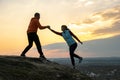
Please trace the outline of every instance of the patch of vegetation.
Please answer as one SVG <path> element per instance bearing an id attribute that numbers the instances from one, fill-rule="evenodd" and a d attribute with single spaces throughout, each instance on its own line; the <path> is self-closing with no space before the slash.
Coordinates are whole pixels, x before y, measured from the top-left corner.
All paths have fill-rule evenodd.
<path id="1" fill-rule="evenodd" d="M 3 56 L 0 56 L 0 80 L 92 80 L 89 77 L 83 74 L 79 73 L 79 71 L 72 69 L 68 67 L 63 66 L 53 62 L 41 60 L 41 59 L 30 58 L 16 57 L 11 56 L 7 57 Z"/>

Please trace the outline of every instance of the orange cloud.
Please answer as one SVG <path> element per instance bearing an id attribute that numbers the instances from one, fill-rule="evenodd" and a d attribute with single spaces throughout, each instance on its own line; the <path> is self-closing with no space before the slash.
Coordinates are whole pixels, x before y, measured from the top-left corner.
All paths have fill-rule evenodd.
<path id="1" fill-rule="evenodd" d="M 116 6 L 116 7 L 104 10 L 93 14 L 88 17 L 82 21 L 82 23 L 78 25 L 76 24 L 70 24 L 69 27 L 70 28 L 78 35 L 79 35 L 79 37 L 86 41 L 87 40 L 98 39 L 102 38 L 106 38 L 118 35 L 120 34 L 120 14 L 119 16 L 120 12 L 120 6 Z"/>
<path id="2" fill-rule="evenodd" d="M 93 34 L 96 34 L 100 36 L 101 35 L 102 37 L 103 33 L 105 35 L 113 34 L 111 35 L 114 36 L 120 34 L 120 14 L 119 16 L 120 12 L 120 6 L 117 6 L 117 7 L 110 9 L 107 10 L 96 15 L 101 15 L 103 17 L 104 21 L 112 20 L 112 24 L 110 25 L 104 25 L 106 26 L 102 28 L 94 31 Z"/>

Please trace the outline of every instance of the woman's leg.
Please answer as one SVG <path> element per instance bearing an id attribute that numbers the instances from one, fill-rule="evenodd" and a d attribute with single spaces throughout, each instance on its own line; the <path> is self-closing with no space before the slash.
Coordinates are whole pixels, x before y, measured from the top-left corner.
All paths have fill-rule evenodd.
<path id="1" fill-rule="evenodd" d="M 83 58 L 73 52 L 74 57 L 78 58 L 79 59 L 79 63 L 82 63 L 80 62 L 84 59 Z M 73 44 L 73 46 L 74 52 L 77 47 L 77 44 Z"/>
<path id="2" fill-rule="evenodd" d="M 79 56 L 74 53 L 74 52 L 77 47 L 77 43 L 76 43 L 70 46 L 70 55 L 71 61 L 73 66 L 75 66 L 75 62 L 74 57 L 78 58 L 80 63 L 82 61 L 82 57 Z"/>
<path id="3" fill-rule="evenodd" d="M 83 58 L 75 54 L 74 53 L 74 57 L 78 58 L 79 59 L 79 63 L 81 63 L 83 59 Z"/>
<path id="4" fill-rule="evenodd" d="M 71 61 L 73 66 L 75 66 L 74 53 L 75 50 L 77 46 L 76 42 L 75 44 L 71 45 L 69 49 L 70 53 L 70 55 Z"/>
<path id="5" fill-rule="evenodd" d="M 74 53 L 73 55 L 75 55 L 73 56 L 79 59 L 79 63 L 82 63 L 80 62 L 84 59 L 78 55 Z M 74 48 L 74 52 L 77 47 L 77 44 L 74 44 L 73 46 Z"/>
<path id="6" fill-rule="evenodd" d="M 70 53 L 71 62 L 74 67 L 75 65 L 74 57 L 72 53 Z"/>

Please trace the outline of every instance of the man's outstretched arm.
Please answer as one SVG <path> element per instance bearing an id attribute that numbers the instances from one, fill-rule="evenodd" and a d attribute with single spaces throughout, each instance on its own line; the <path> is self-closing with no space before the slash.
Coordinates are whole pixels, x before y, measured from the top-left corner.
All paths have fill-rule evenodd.
<path id="1" fill-rule="evenodd" d="M 36 25 L 40 28 L 38 29 L 45 29 L 51 27 L 49 26 L 42 26 L 39 22 L 39 21 L 40 20 L 36 21 Z"/>

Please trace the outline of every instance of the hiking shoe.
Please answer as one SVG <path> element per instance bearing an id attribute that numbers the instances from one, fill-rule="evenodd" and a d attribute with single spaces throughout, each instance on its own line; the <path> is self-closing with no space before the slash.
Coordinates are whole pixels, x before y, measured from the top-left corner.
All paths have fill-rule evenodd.
<path id="1" fill-rule="evenodd" d="M 83 59 L 81 56 L 79 59 L 79 63 L 81 63 Z"/>
<path id="2" fill-rule="evenodd" d="M 26 55 L 24 54 L 22 54 L 19 56 L 26 57 Z"/>
<path id="3" fill-rule="evenodd" d="M 73 66 L 73 69 L 75 69 L 75 66 Z"/>
<path id="4" fill-rule="evenodd" d="M 47 60 L 44 55 L 41 55 L 40 58 L 46 60 Z"/>

